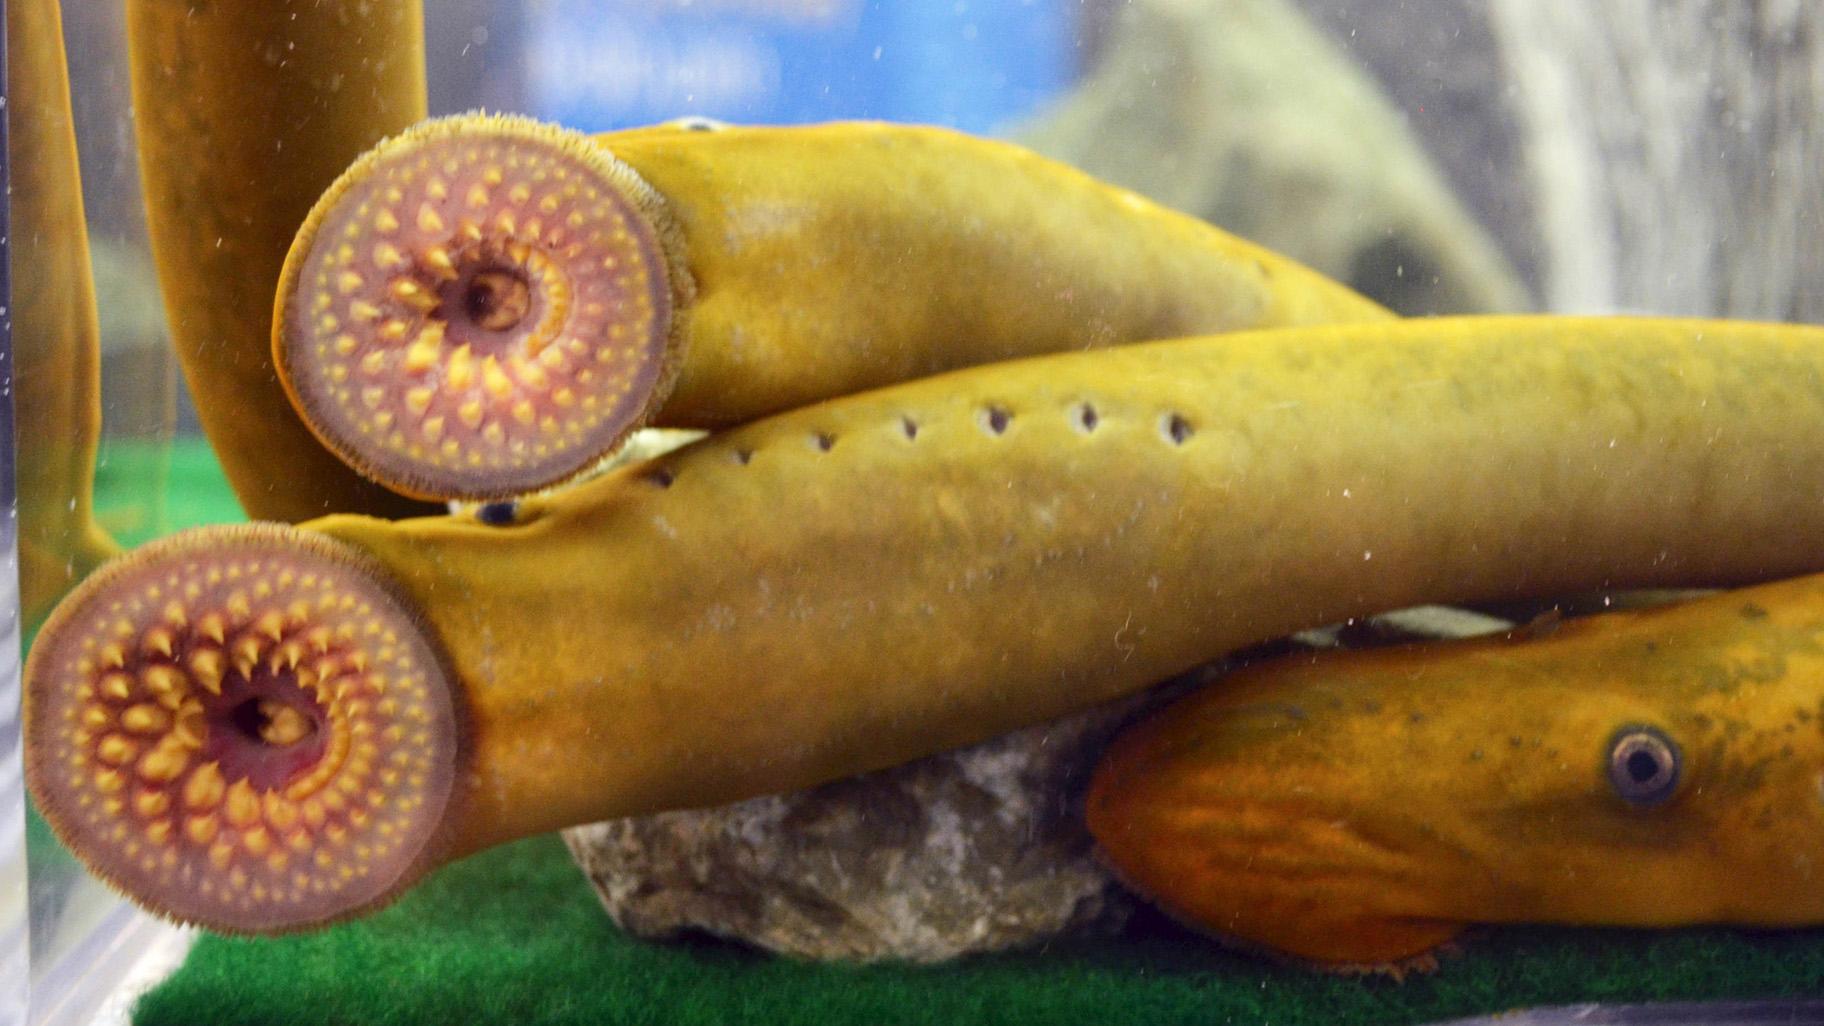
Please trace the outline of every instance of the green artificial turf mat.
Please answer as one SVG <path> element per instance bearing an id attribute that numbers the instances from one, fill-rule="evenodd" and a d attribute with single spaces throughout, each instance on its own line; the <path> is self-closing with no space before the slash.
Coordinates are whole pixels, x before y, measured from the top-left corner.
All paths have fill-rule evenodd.
<path id="1" fill-rule="evenodd" d="M 787 1024 L 1000 1023 L 1415 1023 L 1531 1005 L 1579 1002 L 1814 996 L 1824 990 L 1824 930 L 1773 932 L 1690 930 L 1656 932 L 1515 928 L 1483 931 L 1437 974 L 1405 981 L 1333 977 L 1238 954 L 1151 917 L 1116 938 L 1055 943 L 1036 951 L 970 959 L 943 967 L 817 965 L 775 958 L 717 942 L 658 944 L 632 940 L 614 928 L 556 837 L 541 837 L 490 851 L 447 868 L 380 914 L 317 933 L 269 939 L 201 938 L 181 970 L 141 1000 L 135 1016 L 139 1024 L 302 1024 L 765 1023 Z M 98 507 L 104 518 L 133 506 L 149 466 L 167 482 L 170 497 L 146 526 L 156 531 L 241 518 L 207 450 L 193 441 L 170 450 L 110 443 L 98 480 Z"/>

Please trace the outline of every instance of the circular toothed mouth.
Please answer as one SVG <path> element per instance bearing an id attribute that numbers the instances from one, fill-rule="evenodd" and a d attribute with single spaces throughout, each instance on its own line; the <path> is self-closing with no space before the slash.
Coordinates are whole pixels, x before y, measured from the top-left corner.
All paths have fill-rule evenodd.
<path id="1" fill-rule="evenodd" d="M 276 361 L 301 413 L 323 440 L 355 468 L 389 486 L 420 497 L 482 499 L 534 491 L 585 469 L 644 419 L 667 380 L 676 269 L 665 253 L 659 200 L 631 172 L 585 138 L 517 118 L 472 118 L 430 122 L 371 151 L 328 191 L 302 230 L 281 279 Z"/>
<path id="2" fill-rule="evenodd" d="M 255 526 L 203 529 L 157 543 L 105 567 L 62 604 L 34 645 L 27 671 L 27 762 L 33 792 L 47 819 L 78 857 L 143 904 L 174 917 L 233 932 L 265 932 L 313 925 L 369 907 L 409 883 L 441 821 L 452 786 L 457 747 L 454 711 L 438 654 L 410 612 L 356 552 L 294 528 Z"/>

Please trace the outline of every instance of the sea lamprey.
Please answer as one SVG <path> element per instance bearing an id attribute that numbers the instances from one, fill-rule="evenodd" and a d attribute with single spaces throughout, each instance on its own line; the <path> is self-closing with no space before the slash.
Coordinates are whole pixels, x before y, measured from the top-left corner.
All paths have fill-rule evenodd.
<path id="1" fill-rule="evenodd" d="M 12 114 L 6 145 L 10 175 L 11 316 L 13 413 L 18 432 L 15 463 L 18 507 L 19 607 L 25 626 L 34 626 L 69 587 L 118 549 L 93 519 L 92 474 L 101 425 L 99 333 L 59 10 L 56 0 L 17 0 L 6 7 L 6 97 Z"/>
<path id="2" fill-rule="evenodd" d="M 340 514 L 301 525 L 215 528 L 157 543 L 102 569 L 60 607 L 34 647 L 25 677 L 28 779 L 48 819 L 93 869 L 150 907 L 230 931 L 295 930 L 366 909 L 410 885 L 425 868 L 508 839 L 602 818 L 721 803 L 854 775 L 1036 723 L 1139 688 L 1233 649 L 1310 626 L 1415 603 L 1569 593 L 1601 586 L 1739 582 L 1818 569 L 1824 474 L 1824 329 L 1707 322 L 1541 319 L 1431 320 L 1231 335 L 1055 355 L 959 371 L 766 418 L 568 488 L 480 513 L 398 521 Z"/>
<path id="3" fill-rule="evenodd" d="M 1088 822 L 1116 870 L 1178 917 L 1216 933 L 1320 963 L 1389 966 L 1422 957 L 1470 924 L 1535 922 L 1644 927 L 1715 923 L 1784 927 L 1824 923 L 1824 679 L 1824 578 L 1810 576 L 1643 612 L 1612 613 L 1497 638 L 1289 658 L 1248 668 L 1160 711 L 1116 741 L 1097 772 L 1087 804 Z"/>
<path id="4" fill-rule="evenodd" d="M 433 511 L 360 477 L 322 446 L 298 418 L 276 380 L 271 361 L 272 296 L 289 243 L 320 192 L 367 147 L 425 117 L 424 43 L 420 0 L 271 0 L 201 3 L 178 0 L 127 0 L 126 9 L 134 118 L 149 230 L 172 339 L 203 428 L 242 506 L 255 518 L 296 521 L 338 510 L 397 516 Z"/>
<path id="5" fill-rule="evenodd" d="M 327 445 L 364 474 L 410 495 L 488 499 L 526 492 L 579 474 L 641 424 L 710 428 L 905 379 L 1015 356 L 1246 328 L 1385 319 L 1382 308 L 1280 256 L 1011 145 L 915 126 L 851 123 L 789 128 L 724 128 L 705 121 L 589 137 L 519 118 L 473 115 L 428 122 L 371 150 L 328 190 L 305 224 L 287 261 L 274 313 L 276 366 L 301 414 Z"/>

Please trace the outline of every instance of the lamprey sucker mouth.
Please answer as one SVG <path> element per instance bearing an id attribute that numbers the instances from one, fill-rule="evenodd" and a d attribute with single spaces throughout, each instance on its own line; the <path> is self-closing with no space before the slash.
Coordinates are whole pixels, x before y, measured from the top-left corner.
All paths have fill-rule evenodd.
<path id="1" fill-rule="evenodd" d="M 166 916 L 229 932 L 286 930 L 314 925 L 377 905 L 415 879 L 440 824 L 455 778 L 457 722 L 440 655 L 409 609 L 356 549 L 286 527 L 256 525 L 194 530 L 141 549 L 94 574 L 49 621 L 30 654 L 26 712 L 29 781 L 45 816 L 65 843 L 99 876 Z"/>
<path id="2" fill-rule="evenodd" d="M 529 491 L 582 471 L 642 422 L 668 371 L 678 261 L 666 253 L 663 205 L 632 171 L 581 135 L 518 118 L 466 119 L 460 133 L 448 121 L 429 121 L 371 150 L 331 187 L 312 212 L 288 258 L 275 313 L 275 359 L 287 388 L 322 441 L 364 474 L 404 493 L 422 497 L 488 499 Z"/>

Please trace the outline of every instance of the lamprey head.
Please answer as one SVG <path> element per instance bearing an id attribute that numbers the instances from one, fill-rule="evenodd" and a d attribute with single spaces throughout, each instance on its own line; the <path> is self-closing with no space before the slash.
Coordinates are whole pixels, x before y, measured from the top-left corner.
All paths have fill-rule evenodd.
<path id="1" fill-rule="evenodd" d="M 396 490 L 422 498 L 490 499 L 529 492 L 580 473 L 640 424 L 668 393 L 690 283 L 665 203 L 628 168 L 581 134 L 510 116 L 465 115 L 426 122 L 368 151 L 323 195 L 298 234 L 281 275 L 274 320 L 275 365 L 301 415 L 323 442 L 359 471 Z"/>
<path id="2" fill-rule="evenodd" d="M 459 750 L 457 714 L 438 648 L 372 562 L 354 549 L 287 526 L 255 525 L 195 530 L 151 545 L 106 565 L 66 598 L 37 637 L 25 671 L 27 783 L 56 834 L 98 875 L 159 914 L 229 932 L 273 932 L 309 927 L 362 911 L 392 898 L 429 866 L 453 787 Z"/>
<path id="3" fill-rule="evenodd" d="M 1713 923 L 1772 926 L 1824 923 L 1824 584 L 1812 582 L 1805 603 L 1775 604 L 1778 591 L 1731 593 L 1670 609 L 1590 617 L 1544 635 L 1301 657 L 1255 666 L 1155 715 L 1115 743 L 1097 772 L 1088 805 L 1089 825 L 1116 869 L 1173 913 L 1210 930 L 1321 963 L 1385 966 L 1422 955 L 1469 924 L 1529 922 L 1644 927 Z"/>

